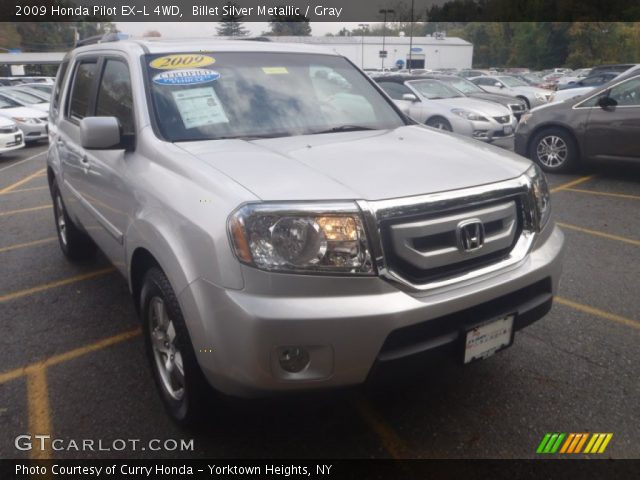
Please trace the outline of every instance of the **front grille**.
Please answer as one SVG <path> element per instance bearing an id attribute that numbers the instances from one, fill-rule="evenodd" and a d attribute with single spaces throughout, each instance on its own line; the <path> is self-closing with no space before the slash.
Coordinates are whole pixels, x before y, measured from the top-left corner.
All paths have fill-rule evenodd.
<path id="1" fill-rule="evenodd" d="M 15 126 L 11 126 L 7 127 L 4 127 L 0 128 L 0 134 L 8 134 L 17 132 L 17 127 Z"/>
<path id="2" fill-rule="evenodd" d="M 383 220 L 380 225 L 382 243 L 386 260 L 389 268 L 415 285 L 448 278 L 490 265 L 503 259 L 509 254 L 518 240 L 523 229 L 522 206 L 522 199 L 517 196 L 472 207 L 463 207 L 443 212 L 424 212 L 405 217 L 396 217 Z M 484 243 L 480 248 L 470 251 L 465 250 L 460 238 L 460 225 L 469 220 L 478 221 L 484 227 Z"/>
<path id="3" fill-rule="evenodd" d="M 510 123 L 510 116 L 508 115 L 504 116 L 493 117 L 497 122 L 501 124 L 505 124 Z"/>

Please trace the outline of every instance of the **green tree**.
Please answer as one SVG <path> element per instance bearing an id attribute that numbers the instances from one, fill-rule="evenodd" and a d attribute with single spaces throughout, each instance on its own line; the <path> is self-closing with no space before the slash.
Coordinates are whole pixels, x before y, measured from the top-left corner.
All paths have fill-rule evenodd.
<path id="1" fill-rule="evenodd" d="M 222 16 L 220 24 L 216 28 L 217 36 L 245 36 L 249 34 L 249 31 L 243 26 L 242 21 L 245 15 L 236 15 L 231 14 Z M 225 5 L 228 7 L 234 7 L 238 5 L 234 2 L 229 2 Z"/>
<path id="2" fill-rule="evenodd" d="M 311 36 L 311 28 L 309 24 L 309 19 L 303 15 L 273 15 L 269 23 L 271 30 L 265 33 L 266 35 L 279 36 Z"/>

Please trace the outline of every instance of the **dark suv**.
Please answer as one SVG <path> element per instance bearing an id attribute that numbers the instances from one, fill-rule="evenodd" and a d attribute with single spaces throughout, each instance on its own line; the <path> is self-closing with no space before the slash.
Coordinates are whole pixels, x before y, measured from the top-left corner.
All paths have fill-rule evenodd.
<path id="1" fill-rule="evenodd" d="M 516 131 L 514 151 L 535 161 L 547 172 L 566 172 L 574 169 L 583 161 L 611 160 L 640 161 L 640 67 L 636 68 L 608 83 L 593 90 L 586 95 L 561 102 L 553 103 L 537 108 L 522 116 Z"/>

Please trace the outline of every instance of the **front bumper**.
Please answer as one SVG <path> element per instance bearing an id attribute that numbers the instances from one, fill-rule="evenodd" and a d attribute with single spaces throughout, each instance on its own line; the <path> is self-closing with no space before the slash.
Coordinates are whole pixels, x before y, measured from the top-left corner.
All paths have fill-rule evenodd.
<path id="1" fill-rule="evenodd" d="M 41 123 L 33 124 L 20 123 L 20 128 L 24 134 L 24 138 L 25 142 L 30 142 L 48 139 L 48 127 L 46 122 Z"/>
<path id="2" fill-rule="evenodd" d="M 455 133 L 471 137 L 478 140 L 489 142 L 499 138 L 509 138 L 513 136 L 518 122 L 514 115 L 511 115 L 508 123 L 501 124 L 496 121 L 484 122 L 486 121 L 473 121 L 460 118 L 460 120 L 455 122 L 452 126 Z"/>
<path id="3" fill-rule="evenodd" d="M 180 293 L 179 298 L 198 360 L 206 377 L 215 388 L 227 394 L 243 396 L 254 396 L 277 391 L 294 391 L 354 385 L 365 382 L 374 364 L 447 346 L 452 347 L 460 342 L 462 329 L 501 314 L 504 309 L 517 313 L 515 329 L 522 328 L 545 314 L 558 287 L 564 238 L 560 229 L 549 224 L 523 262 L 515 267 L 476 279 L 472 282 L 419 294 L 403 291 L 378 277 L 357 278 L 272 274 L 245 267 L 245 289 L 241 291 L 223 289 L 203 279 L 196 280 Z M 296 374 L 285 372 L 278 362 L 279 348 L 300 345 L 309 350 L 310 362 L 309 367 Z"/>
<path id="4" fill-rule="evenodd" d="M 24 135 L 22 131 L 18 129 L 16 132 L 8 133 L 4 134 L 0 134 L 0 153 L 3 153 L 22 148 L 25 146 L 24 141 Z"/>

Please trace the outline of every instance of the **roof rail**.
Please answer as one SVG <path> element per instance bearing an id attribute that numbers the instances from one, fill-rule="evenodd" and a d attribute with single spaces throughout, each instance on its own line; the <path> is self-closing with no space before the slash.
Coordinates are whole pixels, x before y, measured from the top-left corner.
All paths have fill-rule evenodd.
<path id="1" fill-rule="evenodd" d="M 75 46 L 78 47 L 87 45 L 119 41 L 120 37 L 117 33 L 113 32 L 111 33 L 105 33 L 107 34 L 93 36 L 77 41 Z"/>

